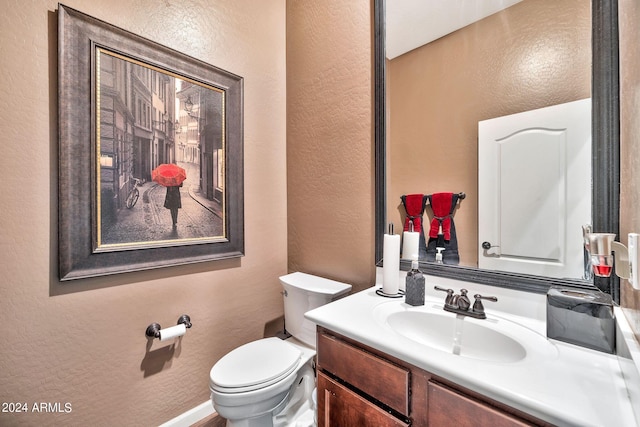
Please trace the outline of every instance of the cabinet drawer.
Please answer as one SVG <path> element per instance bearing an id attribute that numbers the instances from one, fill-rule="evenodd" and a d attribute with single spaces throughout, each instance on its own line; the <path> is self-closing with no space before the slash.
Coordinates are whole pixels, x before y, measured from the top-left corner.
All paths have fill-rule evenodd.
<path id="1" fill-rule="evenodd" d="M 396 418 L 379 407 L 363 398 L 320 372 L 318 372 L 318 427 L 325 427 L 362 427 L 366 426 L 377 427 L 408 427 L 409 425 Z"/>
<path id="2" fill-rule="evenodd" d="M 433 382 L 429 382 L 428 389 L 428 427 L 449 427 L 453 425 L 457 427 L 521 427 L 533 425 L 513 415 L 484 403 L 475 400 L 449 388 Z"/>
<path id="3" fill-rule="evenodd" d="M 404 415 L 409 416 L 409 391 L 410 371 L 381 358 L 364 351 L 343 341 L 324 334 L 318 334 L 317 355 L 319 368 L 331 373 L 384 404 Z"/>

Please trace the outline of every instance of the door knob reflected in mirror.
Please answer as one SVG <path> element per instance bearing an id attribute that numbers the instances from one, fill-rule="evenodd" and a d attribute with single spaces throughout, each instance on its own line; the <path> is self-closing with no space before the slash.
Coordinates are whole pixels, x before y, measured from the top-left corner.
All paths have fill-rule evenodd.
<path id="1" fill-rule="evenodd" d="M 484 250 L 483 252 L 483 256 L 490 257 L 498 257 L 501 255 L 498 253 L 488 253 L 487 251 L 492 248 L 498 248 L 500 247 L 496 245 L 492 245 L 489 241 L 484 241 L 481 245 L 481 246 Z"/>

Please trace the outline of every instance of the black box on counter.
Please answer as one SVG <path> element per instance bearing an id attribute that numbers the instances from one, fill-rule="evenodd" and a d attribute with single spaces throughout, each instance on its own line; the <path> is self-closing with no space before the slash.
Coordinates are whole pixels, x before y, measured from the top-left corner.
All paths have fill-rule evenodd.
<path id="1" fill-rule="evenodd" d="M 615 318 L 612 299 L 610 295 L 597 290 L 580 289 L 557 286 L 552 286 L 547 293 L 547 337 L 604 352 L 615 353 Z"/>

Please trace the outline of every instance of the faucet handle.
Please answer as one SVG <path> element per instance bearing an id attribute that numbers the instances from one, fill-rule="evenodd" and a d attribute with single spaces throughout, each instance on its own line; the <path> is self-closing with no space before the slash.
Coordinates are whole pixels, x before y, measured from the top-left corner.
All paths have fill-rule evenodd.
<path id="1" fill-rule="evenodd" d="M 434 286 L 434 289 L 440 291 L 446 292 L 447 296 L 445 298 L 445 306 L 453 307 L 454 292 L 453 289 L 449 289 L 440 287 L 438 286 Z"/>
<path id="2" fill-rule="evenodd" d="M 486 300 L 496 302 L 498 301 L 497 297 L 491 296 L 483 296 L 479 294 L 475 294 L 474 296 L 475 300 L 472 310 L 474 312 L 480 314 L 484 314 L 484 307 L 482 303 L 482 300 Z"/>

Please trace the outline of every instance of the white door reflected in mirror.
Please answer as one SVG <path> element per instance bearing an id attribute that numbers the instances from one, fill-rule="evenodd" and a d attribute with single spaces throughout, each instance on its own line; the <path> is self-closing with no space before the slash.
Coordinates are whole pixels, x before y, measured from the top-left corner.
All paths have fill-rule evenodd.
<path id="1" fill-rule="evenodd" d="M 580 100 L 479 122 L 478 206 L 479 244 L 478 252 L 479 268 L 562 278 L 584 276 L 585 266 L 582 226 L 591 222 L 591 99 Z"/>

